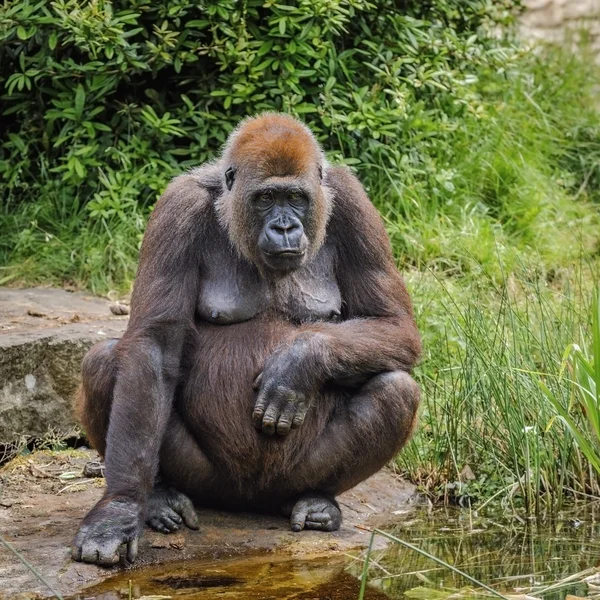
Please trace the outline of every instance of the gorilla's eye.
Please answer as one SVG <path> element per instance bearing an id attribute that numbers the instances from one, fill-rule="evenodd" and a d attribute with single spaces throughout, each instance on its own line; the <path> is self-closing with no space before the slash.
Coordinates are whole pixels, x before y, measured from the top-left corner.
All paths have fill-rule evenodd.
<path id="1" fill-rule="evenodd" d="M 256 196 L 255 203 L 258 208 L 265 209 L 269 208 L 273 204 L 273 200 L 271 192 L 264 192 Z"/>
<path id="2" fill-rule="evenodd" d="M 308 203 L 308 201 L 305 195 L 299 191 L 292 190 L 288 194 L 287 199 L 292 207 L 298 209 L 302 209 L 306 207 Z"/>

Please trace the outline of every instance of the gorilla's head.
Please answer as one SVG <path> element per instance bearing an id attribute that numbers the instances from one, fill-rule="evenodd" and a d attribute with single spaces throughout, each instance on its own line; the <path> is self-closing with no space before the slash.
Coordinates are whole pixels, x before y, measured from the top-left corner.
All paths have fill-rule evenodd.
<path id="1" fill-rule="evenodd" d="M 233 244 L 243 256 L 257 265 L 260 269 L 285 273 L 295 270 L 316 254 L 323 242 L 331 209 L 331 199 L 323 180 L 326 163 L 321 149 L 309 129 L 297 120 L 285 114 L 268 113 L 245 120 L 229 137 L 222 156 L 223 176 L 223 192 L 217 203 L 220 220 L 227 230 Z"/>

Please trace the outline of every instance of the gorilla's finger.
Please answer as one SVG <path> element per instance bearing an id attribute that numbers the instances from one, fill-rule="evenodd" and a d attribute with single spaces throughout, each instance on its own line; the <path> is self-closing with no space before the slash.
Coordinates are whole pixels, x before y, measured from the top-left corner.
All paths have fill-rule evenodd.
<path id="1" fill-rule="evenodd" d="M 174 532 L 178 530 L 182 521 L 181 516 L 180 518 L 178 514 L 179 521 L 180 522 L 178 522 L 170 516 L 168 517 L 163 517 L 162 520 L 163 523 L 170 533 Z"/>
<path id="2" fill-rule="evenodd" d="M 308 506 L 304 503 L 297 503 L 293 510 L 291 517 L 291 531 L 298 532 L 304 529 L 305 524 L 308 513 Z"/>
<path id="3" fill-rule="evenodd" d="M 267 409 L 263 418 L 263 431 L 269 435 L 272 435 L 275 431 L 282 413 L 282 407 L 295 403 L 296 396 L 295 392 L 284 386 L 277 386 L 274 391 L 271 398 L 271 403 Z"/>
<path id="4" fill-rule="evenodd" d="M 292 402 L 288 402 L 285 406 L 280 415 L 279 419 L 277 423 L 277 433 L 280 435 L 287 435 L 290 431 L 294 417 L 296 413 L 296 404 Z"/>
<path id="5" fill-rule="evenodd" d="M 271 402 L 265 412 L 262 421 L 262 431 L 268 435 L 272 435 L 275 432 L 280 413 L 280 393 L 276 391 L 272 397 Z"/>
<path id="6" fill-rule="evenodd" d="M 77 561 L 82 561 L 82 549 L 85 539 L 87 532 L 87 526 L 82 526 L 79 530 L 74 539 L 72 547 L 72 558 Z"/>
<path id="7" fill-rule="evenodd" d="M 158 521 L 165 522 L 170 519 L 171 520 L 178 524 L 183 523 L 182 518 L 179 513 L 178 502 L 168 501 L 168 505 L 163 506 L 152 515 L 151 519 L 157 519 Z"/>
<path id="8" fill-rule="evenodd" d="M 82 548 L 80 545 L 76 545 L 74 544 L 71 549 L 71 555 L 73 560 L 80 562 L 82 559 Z"/>
<path id="9" fill-rule="evenodd" d="M 107 566 L 116 564 L 119 562 L 120 558 L 118 550 L 118 545 L 116 548 L 114 544 L 109 542 L 98 547 L 98 564 Z"/>
<path id="10" fill-rule="evenodd" d="M 98 563 L 98 552 L 97 545 L 92 542 L 84 542 L 84 543 L 81 549 L 81 561 L 88 563 Z"/>
<path id="11" fill-rule="evenodd" d="M 263 420 L 262 428 L 262 432 L 268 435 L 273 435 L 275 432 L 276 426 L 276 422 L 274 418 L 269 417 L 265 416 Z"/>
<path id="12" fill-rule="evenodd" d="M 262 383 L 263 377 L 263 372 L 260 372 L 255 379 L 252 386 L 255 391 L 259 390 L 260 387 Z"/>
<path id="13" fill-rule="evenodd" d="M 304 422 L 309 406 L 308 402 L 302 401 L 297 405 L 296 412 L 293 418 L 291 426 L 293 429 L 300 427 Z"/>
<path id="14" fill-rule="evenodd" d="M 254 425 L 257 429 L 261 429 L 264 415 L 265 411 L 266 411 L 269 399 L 269 395 L 267 391 L 263 388 L 260 392 L 257 399 L 252 416 Z"/>
<path id="15" fill-rule="evenodd" d="M 307 521 L 324 522 L 330 520 L 331 520 L 331 515 L 329 513 L 323 512 L 310 512 L 307 517 Z"/>
<path id="16" fill-rule="evenodd" d="M 138 538 L 136 537 L 127 544 L 127 548 L 126 557 L 128 562 L 134 562 L 137 556 L 138 552 Z"/>
<path id="17" fill-rule="evenodd" d="M 160 519 L 156 518 L 153 518 L 148 521 L 148 523 L 152 529 L 159 532 L 167 534 L 170 533 L 170 532 Z"/>
<path id="18" fill-rule="evenodd" d="M 190 528 L 195 530 L 199 529 L 199 523 L 198 516 L 192 502 L 187 497 L 183 497 L 181 501 L 179 508 L 180 513 L 186 526 Z"/>
<path id="19" fill-rule="evenodd" d="M 306 528 L 311 529 L 325 531 L 329 532 L 334 530 L 334 528 L 331 519 L 326 520 L 328 521 L 316 521 L 306 520 Z"/>
<path id="20" fill-rule="evenodd" d="M 99 544 L 95 541 L 88 541 L 83 544 L 81 556 L 82 561 L 84 562 L 97 564 L 105 566 L 110 566 L 118 563 L 120 558 L 118 551 L 118 544 L 114 541 L 109 541 Z"/>
<path id="21" fill-rule="evenodd" d="M 166 529 L 159 518 L 155 517 L 151 517 L 153 518 L 148 519 L 147 524 L 153 529 L 160 532 L 165 533 L 167 532 Z"/>

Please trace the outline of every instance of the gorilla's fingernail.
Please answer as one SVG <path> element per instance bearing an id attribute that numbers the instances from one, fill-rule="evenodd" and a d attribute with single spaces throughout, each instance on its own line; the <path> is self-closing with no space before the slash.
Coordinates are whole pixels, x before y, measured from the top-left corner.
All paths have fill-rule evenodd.
<path id="1" fill-rule="evenodd" d="M 300 532 L 302 529 L 302 525 L 299 523 L 293 523 L 291 526 L 291 530 L 294 532 Z"/>

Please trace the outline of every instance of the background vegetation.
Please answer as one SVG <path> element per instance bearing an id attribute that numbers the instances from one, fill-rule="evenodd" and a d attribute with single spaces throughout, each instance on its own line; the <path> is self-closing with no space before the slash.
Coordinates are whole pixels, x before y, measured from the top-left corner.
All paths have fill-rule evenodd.
<path id="1" fill-rule="evenodd" d="M 100 293 L 128 290 L 134 275 L 138 248 L 149 210 L 172 176 L 213 156 L 240 117 L 270 108 L 295 113 L 312 127 L 332 160 L 353 165 L 385 218 L 401 268 L 407 273 L 427 351 L 417 375 L 426 389 L 421 429 L 399 460 L 400 469 L 436 498 L 495 498 L 534 510 L 560 506 L 563 496 L 598 493 L 597 475 L 539 385 L 540 379 L 583 427 L 585 416 L 574 403 L 575 392 L 567 376 L 558 379 L 564 347 L 589 338 L 589 302 L 598 278 L 600 121 L 594 88 L 598 73 L 593 61 L 557 51 L 534 52 L 513 40 L 510 26 L 517 3 L 486 0 L 381 0 L 220 1 L 60 0 L 7 2 L 0 5 L 0 283 L 68 283 Z"/>

